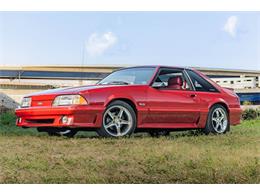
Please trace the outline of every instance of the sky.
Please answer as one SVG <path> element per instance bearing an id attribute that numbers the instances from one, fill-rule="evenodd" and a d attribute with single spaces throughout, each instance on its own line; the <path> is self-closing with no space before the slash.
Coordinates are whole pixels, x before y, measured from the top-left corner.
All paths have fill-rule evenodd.
<path id="1" fill-rule="evenodd" d="M 0 12 L 0 65 L 33 65 L 66 64 L 70 65 L 105 64 L 161 65 L 194 66 L 216 68 L 260 70 L 260 12 Z"/>

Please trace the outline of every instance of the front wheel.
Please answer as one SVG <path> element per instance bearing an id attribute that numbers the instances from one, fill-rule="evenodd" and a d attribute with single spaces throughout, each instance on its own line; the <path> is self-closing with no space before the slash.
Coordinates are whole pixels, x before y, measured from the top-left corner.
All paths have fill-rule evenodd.
<path id="1" fill-rule="evenodd" d="M 121 137 L 128 136 L 132 134 L 136 128 L 136 115 L 134 109 L 127 103 L 123 101 L 118 100 L 113 102 L 106 108 L 106 109 L 103 115 L 102 124 L 102 126 L 97 132 L 100 136 L 105 137 Z"/>
<path id="2" fill-rule="evenodd" d="M 221 105 L 217 104 L 212 107 L 209 112 L 207 121 L 206 126 L 203 131 L 207 134 L 211 133 L 216 134 L 223 134 L 230 130 L 230 125 L 228 113 L 226 109 L 226 108 Z"/>

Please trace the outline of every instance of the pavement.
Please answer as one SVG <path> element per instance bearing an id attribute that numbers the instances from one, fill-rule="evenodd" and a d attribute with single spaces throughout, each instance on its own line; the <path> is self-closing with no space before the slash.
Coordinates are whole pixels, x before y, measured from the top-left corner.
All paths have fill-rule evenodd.
<path id="1" fill-rule="evenodd" d="M 241 105 L 241 107 L 243 110 L 248 109 L 260 109 L 260 105 Z"/>

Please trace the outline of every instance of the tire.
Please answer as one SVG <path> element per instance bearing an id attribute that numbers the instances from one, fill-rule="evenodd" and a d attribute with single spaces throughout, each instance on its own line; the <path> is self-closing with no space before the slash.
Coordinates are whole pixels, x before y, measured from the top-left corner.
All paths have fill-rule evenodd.
<path id="1" fill-rule="evenodd" d="M 123 101 L 117 100 L 108 105 L 102 116 L 102 126 L 101 128 L 97 130 L 97 134 L 102 137 L 124 137 L 129 136 L 135 131 L 137 122 L 136 115 L 136 114 L 133 108 L 127 103 Z"/>
<path id="2" fill-rule="evenodd" d="M 230 129 L 230 125 L 229 116 L 227 111 L 225 107 L 219 104 L 215 104 L 217 105 L 212 106 L 208 114 L 206 125 L 204 129 L 203 130 L 204 133 L 207 134 L 213 133 L 214 134 L 223 134 L 229 131 Z"/>
<path id="3" fill-rule="evenodd" d="M 58 128 L 51 128 L 41 127 L 36 129 L 40 132 L 47 132 L 49 136 L 65 136 L 71 138 L 75 136 L 77 132 L 77 131 L 72 129 Z"/>
<path id="4" fill-rule="evenodd" d="M 170 131 L 164 130 L 159 131 L 157 130 L 158 131 L 154 130 L 149 132 L 147 133 L 149 133 L 151 137 L 156 137 L 165 136 L 169 136 L 170 135 Z"/>

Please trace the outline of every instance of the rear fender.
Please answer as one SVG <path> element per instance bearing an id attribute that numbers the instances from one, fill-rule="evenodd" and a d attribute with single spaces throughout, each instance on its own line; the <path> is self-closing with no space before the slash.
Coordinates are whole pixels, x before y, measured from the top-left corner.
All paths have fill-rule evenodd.
<path id="1" fill-rule="evenodd" d="M 224 99 L 220 98 L 217 98 L 215 99 L 209 103 L 207 109 L 201 110 L 200 119 L 198 123 L 198 128 L 205 128 L 207 121 L 209 112 L 211 107 L 216 104 L 221 104 L 226 106 L 228 112 L 229 114 L 229 108 L 227 103 Z"/>

